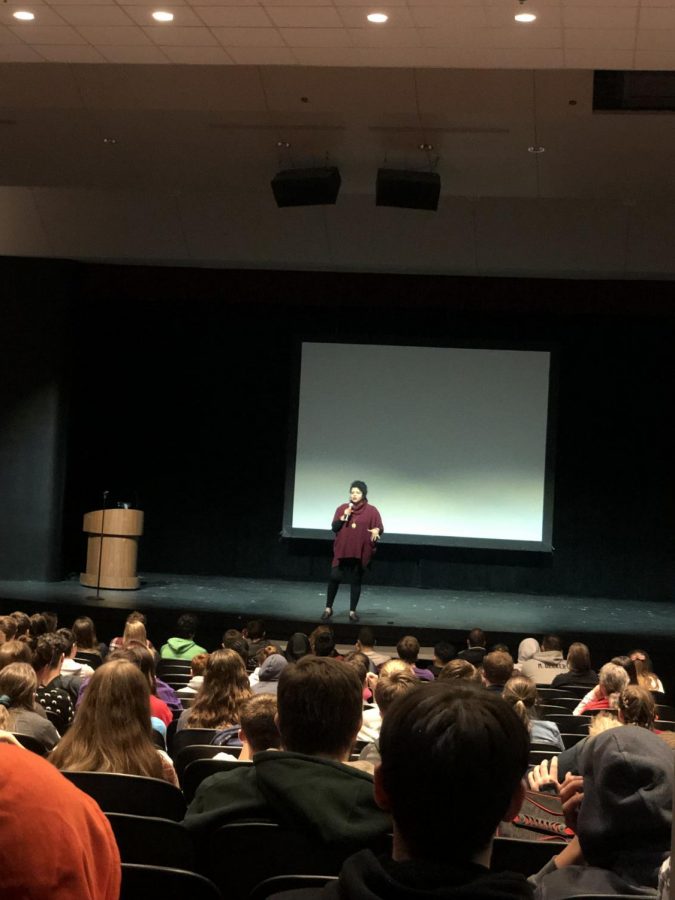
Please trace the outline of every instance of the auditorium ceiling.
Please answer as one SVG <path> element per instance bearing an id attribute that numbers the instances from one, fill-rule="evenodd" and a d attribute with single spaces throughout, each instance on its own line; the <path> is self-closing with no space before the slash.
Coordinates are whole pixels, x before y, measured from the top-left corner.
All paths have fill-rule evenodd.
<path id="1" fill-rule="evenodd" d="M 149 6 L 98 3 L 34 4 L 36 22 L 13 24 L 11 6 L 2 6 L 0 41 L 0 254 L 165 265 L 592 278 L 672 278 L 675 270 L 675 131 L 672 114 L 593 112 L 593 68 L 675 69 L 675 5 L 531 2 L 541 29 L 524 32 L 512 22 L 514 5 L 471 2 L 372 6 L 390 13 L 391 30 L 370 31 L 361 21 L 371 6 L 325 2 L 296 6 L 239 2 L 239 6 L 174 4 L 175 36 L 148 22 Z M 340 167 L 342 185 L 336 206 L 277 209 L 268 183 L 278 169 L 329 164 Z M 438 212 L 375 207 L 375 176 L 379 167 L 435 170 L 443 179 Z"/>

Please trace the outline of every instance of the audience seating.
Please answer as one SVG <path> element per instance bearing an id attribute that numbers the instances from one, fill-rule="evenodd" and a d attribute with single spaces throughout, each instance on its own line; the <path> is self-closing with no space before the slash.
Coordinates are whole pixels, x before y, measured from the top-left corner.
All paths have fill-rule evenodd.
<path id="1" fill-rule="evenodd" d="M 249 900 L 265 900 L 269 897 L 283 891 L 297 890 L 311 888 L 317 889 L 324 886 L 329 882 L 338 880 L 336 876 L 309 875 L 282 875 L 269 878 L 257 885 L 250 893 Z"/>
<path id="2" fill-rule="evenodd" d="M 656 713 L 658 717 L 667 720 L 671 721 L 675 720 L 675 707 L 669 705 L 657 703 L 656 706 Z"/>
<path id="3" fill-rule="evenodd" d="M 168 672 L 161 677 L 161 680 L 176 690 L 187 686 L 192 677 L 189 673 L 180 673 L 180 674 Z"/>
<path id="4" fill-rule="evenodd" d="M 205 745 L 210 744 L 212 740 L 218 732 L 214 729 L 188 728 L 184 728 L 174 733 L 172 739 L 169 750 L 172 759 L 176 759 L 181 750 L 186 747 L 195 744 Z"/>
<path id="5" fill-rule="evenodd" d="M 17 732 L 13 732 L 14 736 L 22 746 L 40 756 L 46 757 L 48 752 L 47 748 L 35 737 Z"/>
<path id="6" fill-rule="evenodd" d="M 177 674 L 184 673 L 191 673 L 191 661 L 187 660 L 167 659 L 160 659 L 156 667 L 156 675 L 162 680 L 164 680 L 164 673 L 173 673 Z"/>
<path id="7" fill-rule="evenodd" d="M 591 687 L 587 685 L 565 685 L 564 690 L 566 695 L 575 697 L 581 700 L 591 689 Z M 558 690 L 563 690 L 562 688 Z"/>
<path id="8" fill-rule="evenodd" d="M 658 719 L 655 723 L 656 730 L 665 731 L 675 731 L 675 721 L 670 721 L 662 719 Z"/>
<path id="9" fill-rule="evenodd" d="M 233 900 L 246 900 L 255 886 L 265 879 L 278 875 L 290 875 L 300 873 L 310 875 L 337 875 L 345 859 L 355 851 L 364 848 L 346 846 L 330 848 L 313 840 L 310 836 L 297 832 L 290 831 L 272 822 L 244 822 L 224 825 L 213 832 L 208 842 L 206 871 L 227 897 Z M 391 850 L 391 837 L 380 846 L 372 848 L 377 853 Z"/>
<path id="10" fill-rule="evenodd" d="M 569 749 L 577 744 L 581 740 L 586 736 L 581 733 L 569 733 L 561 732 L 561 736 L 565 749 Z"/>
<path id="11" fill-rule="evenodd" d="M 253 765 L 251 762 L 245 761 L 218 760 L 210 758 L 200 758 L 188 763 L 184 769 L 182 775 L 181 784 L 186 803 L 189 804 L 192 800 L 199 785 L 207 778 L 219 772 L 228 771 L 239 766 Z M 216 748 L 220 752 L 227 748 Z"/>
<path id="12" fill-rule="evenodd" d="M 150 815 L 180 821 L 184 818 L 186 807 L 184 797 L 179 789 L 166 781 L 142 776 L 102 772 L 80 772 L 65 771 L 61 773 L 80 789 L 94 798 L 105 813 L 114 812 L 145 816 Z"/>
<path id="13" fill-rule="evenodd" d="M 195 867 L 195 852 L 191 834 L 181 823 L 169 819 L 110 812 L 106 814 L 115 835 L 122 862 L 183 869 L 193 871 Z"/>
<path id="14" fill-rule="evenodd" d="M 239 757 L 242 747 L 223 747 L 211 744 L 192 744 L 182 749 L 176 754 L 174 762 L 175 769 L 179 780 L 182 785 L 182 775 L 188 765 L 194 761 L 200 759 L 212 759 L 217 753 L 226 752 L 236 757 Z"/>
<path id="15" fill-rule="evenodd" d="M 490 869 L 496 872 L 507 871 L 518 872 L 528 877 L 537 872 L 555 855 L 561 852 L 566 845 L 564 841 L 549 839 L 530 840 L 507 837 L 496 837 L 493 842 L 492 855 Z"/>
<path id="16" fill-rule="evenodd" d="M 566 706 L 554 704 L 545 703 L 539 705 L 538 709 L 542 717 L 546 718 L 550 718 L 550 716 L 558 714 L 563 715 L 569 714 L 571 711 Z"/>
<path id="17" fill-rule="evenodd" d="M 75 657 L 75 662 L 86 665 L 88 665 L 93 669 L 97 668 L 102 664 L 103 660 L 101 656 L 97 653 L 91 653 L 83 651 L 79 651 Z"/>
<path id="18" fill-rule="evenodd" d="M 557 724 L 561 733 L 576 733 L 584 736 L 588 734 L 588 726 L 591 721 L 591 717 L 585 715 L 581 716 L 577 716 L 570 714 L 548 714 L 544 718 Z"/>
<path id="19" fill-rule="evenodd" d="M 222 900 L 222 895 L 214 883 L 198 873 L 174 868 L 167 868 L 158 866 L 123 863 L 120 900 L 138 900 L 143 897 L 147 900 L 188 900 L 199 897 L 199 900 Z"/>
<path id="20" fill-rule="evenodd" d="M 559 695 L 554 700 L 550 701 L 557 706 L 561 706 L 571 712 L 575 709 L 579 702 L 580 698 L 576 697 L 564 696 Z"/>
<path id="21" fill-rule="evenodd" d="M 530 749 L 529 753 L 528 762 L 529 766 L 534 766 L 539 764 L 545 759 L 550 759 L 555 756 L 557 756 L 561 751 L 551 746 L 545 750 L 534 750 Z"/>

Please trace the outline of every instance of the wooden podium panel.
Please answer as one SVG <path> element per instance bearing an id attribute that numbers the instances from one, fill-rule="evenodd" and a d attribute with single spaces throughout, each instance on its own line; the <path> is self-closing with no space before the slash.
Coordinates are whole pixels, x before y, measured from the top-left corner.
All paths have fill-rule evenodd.
<path id="1" fill-rule="evenodd" d="M 142 535 L 144 514 L 139 510 L 113 508 L 89 512 L 84 515 L 83 530 L 88 535 L 86 572 L 81 573 L 80 584 L 90 587 L 97 587 L 99 568 L 99 555 L 102 549 L 100 573 L 100 587 L 108 589 L 133 590 L 139 587 L 140 581 L 136 574 L 138 545 L 138 539 Z"/>

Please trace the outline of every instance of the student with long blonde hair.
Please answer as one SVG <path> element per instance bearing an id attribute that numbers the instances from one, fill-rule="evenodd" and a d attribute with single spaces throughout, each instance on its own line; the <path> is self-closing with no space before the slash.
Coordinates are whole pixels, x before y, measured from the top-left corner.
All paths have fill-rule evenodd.
<path id="1" fill-rule="evenodd" d="M 99 667 L 89 681 L 72 725 L 55 750 L 50 754 L 49 759 L 57 768 L 68 771 L 109 772 L 147 776 L 166 780 L 177 785 L 177 778 L 169 757 L 153 744 L 150 716 L 150 690 L 147 678 L 134 663 L 124 659 L 115 659 Z"/>
<path id="2" fill-rule="evenodd" d="M 239 723 L 239 707 L 242 702 L 252 696 L 245 667 L 240 655 L 235 651 L 228 649 L 221 649 L 210 654 L 204 670 L 204 680 L 197 694 L 193 706 L 182 713 L 178 721 L 177 730 L 184 728 L 211 728 L 220 730 L 231 727 Z"/>

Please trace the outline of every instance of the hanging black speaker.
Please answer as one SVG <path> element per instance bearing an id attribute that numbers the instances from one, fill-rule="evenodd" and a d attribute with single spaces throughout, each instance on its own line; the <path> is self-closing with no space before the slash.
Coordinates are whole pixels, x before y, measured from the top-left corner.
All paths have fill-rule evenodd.
<path id="1" fill-rule="evenodd" d="M 376 205 L 381 206 L 428 210 L 435 211 L 438 207 L 441 185 L 440 175 L 436 173 L 411 170 L 403 170 L 380 168 L 377 173 L 376 192 Z"/>
<path id="2" fill-rule="evenodd" d="M 277 205 L 281 207 L 335 204 L 341 183 L 340 173 L 337 167 L 322 167 L 318 168 L 283 170 L 277 173 L 271 181 L 271 185 Z"/>

